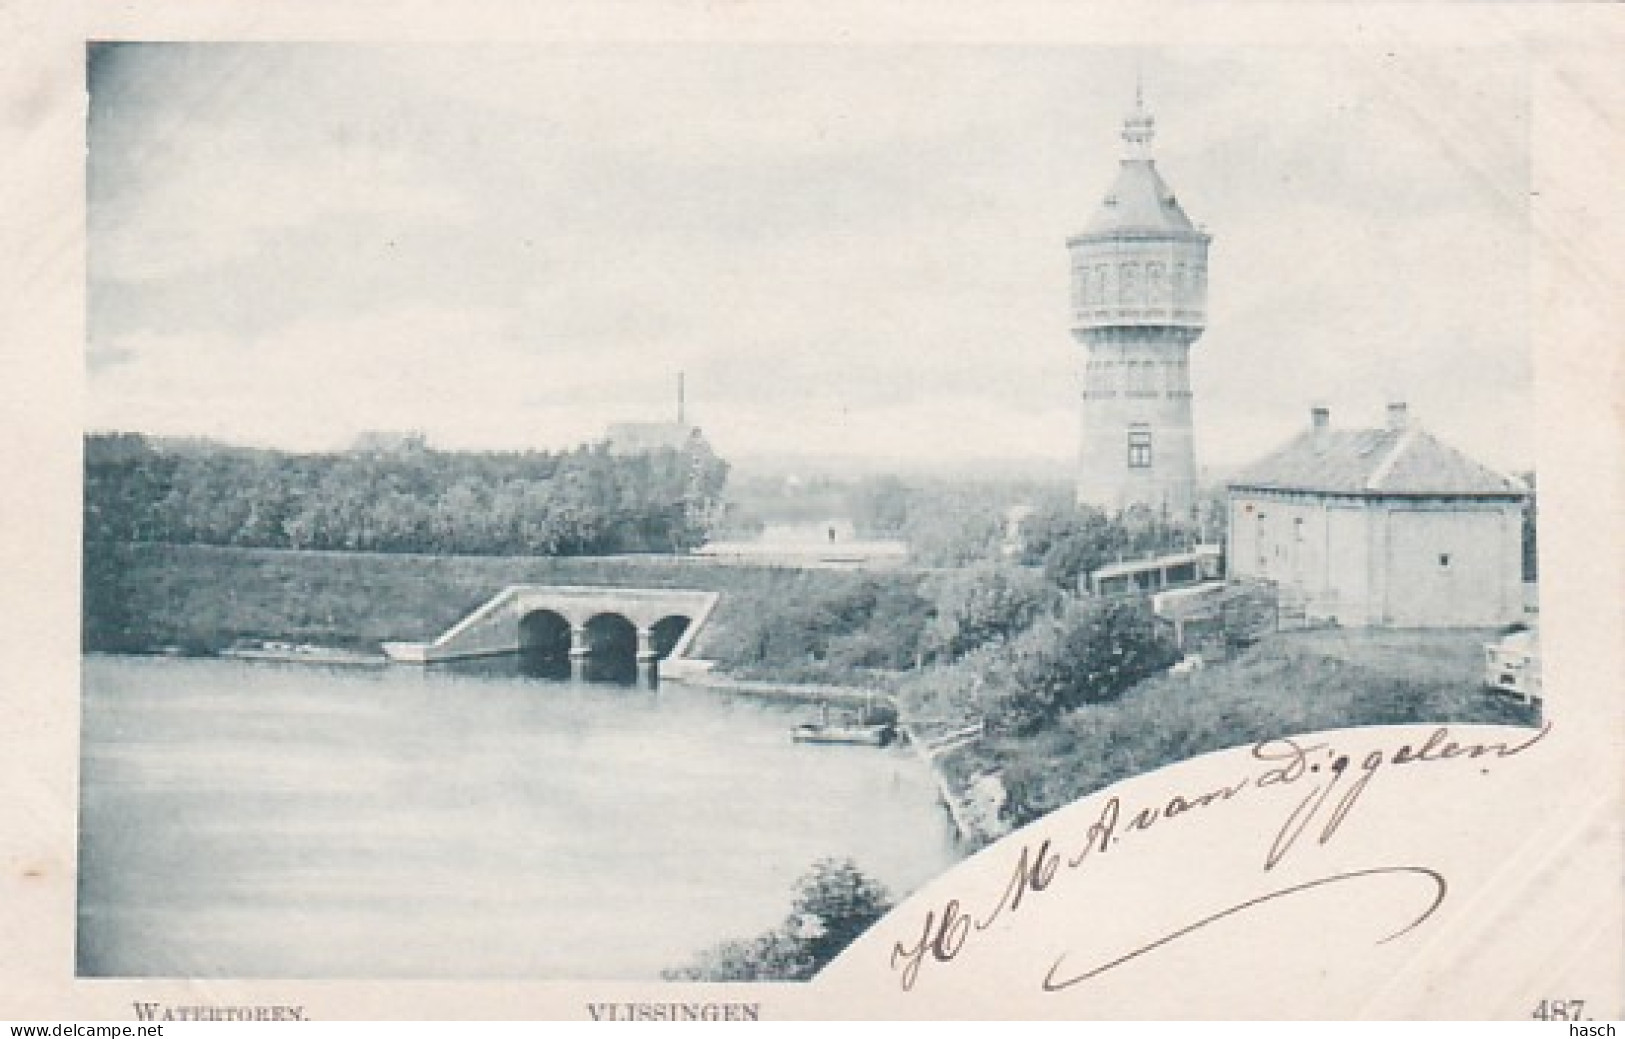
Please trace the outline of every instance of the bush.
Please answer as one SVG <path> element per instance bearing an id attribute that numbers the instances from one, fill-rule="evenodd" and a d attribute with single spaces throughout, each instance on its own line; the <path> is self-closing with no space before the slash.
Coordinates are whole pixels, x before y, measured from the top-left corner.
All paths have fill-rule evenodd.
<path id="1" fill-rule="evenodd" d="M 951 661 L 985 645 L 1006 640 L 1022 632 L 1057 602 L 1058 595 L 1037 572 L 1020 567 L 987 561 L 963 570 L 952 571 L 935 576 L 923 591 L 934 603 L 934 616 L 925 631 L 925 649 L 931 656 Z"/>
<path id="2" fill-rule="evenodd" d="M 1090 572 L 1121 559 L 1144 557 L 1187 549 L 1199 539 L 1197 529 L 1189 523 L 1155 515 L 1140 506 L 1113 517 L 1091 506 L 1049 502 L 1034 512 L 1022 524 L 1023 563 L 1042 566 L 1045 576 L 1059 588 L 1077 591 Z"/>
<path id="3" fill-rule="evenodd" d="M 1045 726 L 1061 715 L 1081 705 L 1115 700 L 1137 682 L 1174 664 L 1180 652 L 1158 629 L 1148 608 L 1137 601 L 1122 601 L 1072 598 L 1058 617 L 1042 621 L 1009 644 L 1008 652 L 997 668 L 994 685 L 1001 690 L 983 711 L 983 721 L 991 733 L 1029 734 Z"/>
<path id="4" fill-rule="evenodd" d="M 797 883 L 790 913 L 780 926 L 746 942 L 728 942 L 701 953 L 695 964 L 662 972 L 666 980 L 731 981 L 803 981 L 814 975 L 892 908 L 892 901 L 884 887 L 864 875 L 850 859 L 820 859 Z"/>
<path id="5" fill-rule="evenodd" d="M 919 493 L 911 504 L 904 532 L 909 545 L 910 558 L 918 565 L 937 567 L 961 567 L 997 557 L 1005 537 L 1004 509 L 987 490 L 968 486 L 937 488 Z"/>
<path id="6" fill-rule="evenodd" d="M 1030 735 L 1052 726 L 1057 719 L 1079 706 L 1114 701 L 1136 683 L 1173 665 L 1180 653 L 1161 632 L 1146 606 L 1136 601 L 1068 597 L 1055 615 L 1044 615 L 1012 638 L 985 644 L 956 661 L 927 668 L 899 682 L 897 694 L 907 716 L 949 725 L 982 722 L 990 735 Z"/>
<path id="7" fill-rule="evenodd" d="M 918 658 L 923 633 L 931 613 L 930 603 L 919 594 L 918 580 L 900 572 L 876 575 L 819 573 L 790 576 L 749 601 L 733 601 L 728 605 L 737 622 L 706 639 L 705 652 L 727 668 L 743 673 L 842 672 L 857 669 L 899 670 L 912 667 Z"/>

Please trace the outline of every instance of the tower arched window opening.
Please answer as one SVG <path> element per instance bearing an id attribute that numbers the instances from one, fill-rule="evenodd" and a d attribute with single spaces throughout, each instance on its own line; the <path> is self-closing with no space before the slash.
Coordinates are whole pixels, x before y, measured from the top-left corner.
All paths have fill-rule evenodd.
<path id="1" fill-rule="evenodd" d="M 1122 264 L 1121 273 L 1121 288 L 1120 297 L 1123 302 L 1131 303 L 1139 301 L 1140 295 L 1139 264 L 1131 262 Z"/>

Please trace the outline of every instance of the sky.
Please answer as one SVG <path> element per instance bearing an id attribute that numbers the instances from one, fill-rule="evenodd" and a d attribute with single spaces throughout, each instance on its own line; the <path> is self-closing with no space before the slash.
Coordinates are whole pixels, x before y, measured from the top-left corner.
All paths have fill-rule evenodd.
<path id="1" fill-rule="evenodd" d="M 1302 428 L 1313 402 L 1330 406 L 1334 425 L 1377 425 L 1387 400 L 1406 400 L 1416 421 L 1486 463 L 1510 470 L 1533 465 L 1527 77 L 1515 56 L 1490 49 L 1401 52 L 1350 49 L 708 45 L 539 46 L 124 44 L 91 54 L 88 180 L 88 428 L 196 436 L 304 450 L 343 447 L 364 431 L 416 430 L 442 448 L 558 448 L 600 436 L 609 422 L 672 418 L 677 372 L 685 372 L 689 411 L 724 456 L 830 455 L 909 463 L 1067 462 L 1077 455 L 1080 349 L 1069 336 L 1067 236 L 1083 227 L 1113 178 L 1137 75 L 1157 120 L 1156 161 L 1187 212 L 1211 234 L 1208 328 L 1191 353 L 1198 455 L 1210 475 L 1250 462 Z"/>

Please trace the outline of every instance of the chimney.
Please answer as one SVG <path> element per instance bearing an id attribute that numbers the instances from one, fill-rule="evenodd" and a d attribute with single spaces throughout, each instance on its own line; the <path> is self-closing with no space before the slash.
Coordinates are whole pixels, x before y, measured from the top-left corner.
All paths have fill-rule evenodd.
<path id="1" fill-rule="evenodd" d="M 1402 430 L 1406 428 L 1408 423 L 1407 412 L 1407 406 L 1404 401 L 1392 402 L 1387 405 L 1387 427 L 1392 430 Z"/>
<path id="2" fill-rule="evenodd" d="M 1330 416 L 1329 408 L 1324 405 L 1316 405 L 1311 408 L 1311 426 L 1314 431 L 1323 431 L 1329 428 Z"/>

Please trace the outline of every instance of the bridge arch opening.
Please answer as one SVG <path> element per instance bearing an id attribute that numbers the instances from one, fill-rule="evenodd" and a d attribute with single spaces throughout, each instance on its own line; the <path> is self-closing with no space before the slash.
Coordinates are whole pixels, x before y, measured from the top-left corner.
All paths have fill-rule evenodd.
<path id="1" fill-rule="evenodd" d="M 663 660 L 669 657 L 691 624 L 690 618 L 680 615 L 672 615 L 663 618 L 652 625 L 650 639 L 651 647 L 657 660 Z"/>
<path id="2" fill-rule="evenodd" d="M 584 677 L 590 681 L 602 681 L 631 684 L 637 681 L 638 630 L 634 623 L 624 616 L 614 613 L 601 613 L 590 618 L 584 627 L 585 643 L 588 652 L 585 658 Z"/>
<path id="3" fill-rule="evenodd" d="M 527 676 L 567 680 L 570 676 L 571 623 L 562 615 L 552 610 L 542 609 L 526 613 L 519 622 L 519 662 L 521 673 Z"/>

